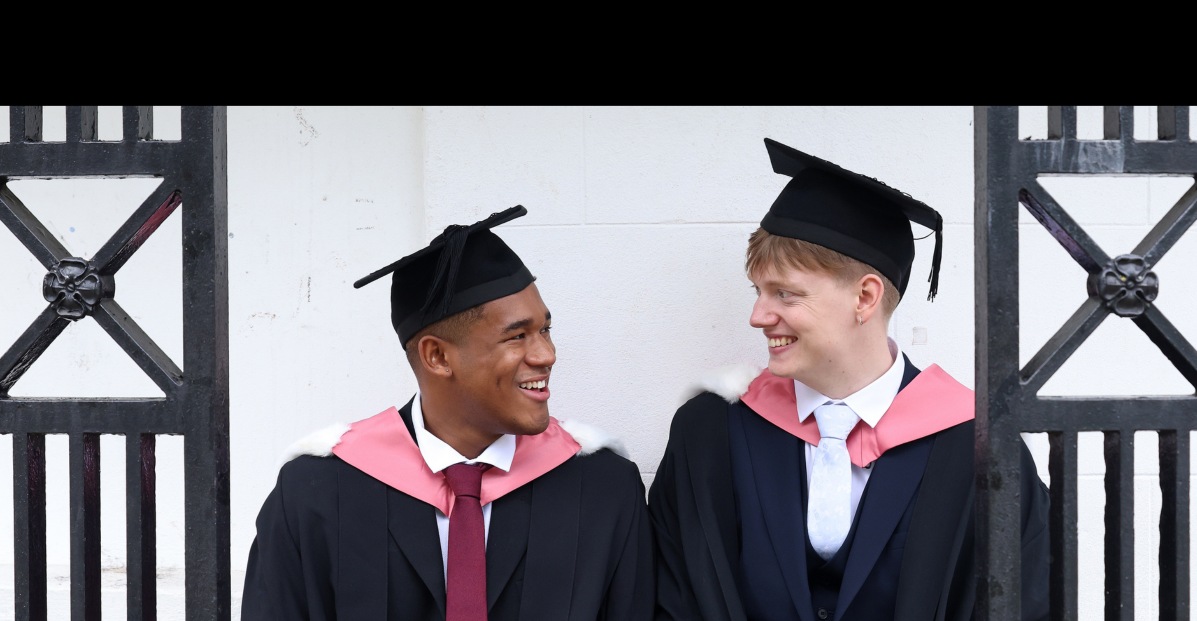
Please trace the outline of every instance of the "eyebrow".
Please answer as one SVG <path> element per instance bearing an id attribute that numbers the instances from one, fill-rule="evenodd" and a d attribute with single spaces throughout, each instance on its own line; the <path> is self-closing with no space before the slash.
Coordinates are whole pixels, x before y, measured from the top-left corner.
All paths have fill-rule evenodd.
<path id="1" fill-rule="evenodd" d="M 520 330 L 525 328 L 532 323 L 532 318 L 526 318 L 524 319 L 518 320 L 506 326 L 502 331 L 503 333 Z M 546 310 L 545 317 L 545 321 L 547 322 L 551 320 L 551 313 Z"/>
<path id="2" fill-rule="evenodd" d="M 789 290 L 800 289 L 804 288 L 806 284 L 775 276 L 771 277 L 765 278 L 758 283 L 750 279 L 754 286 L 759 287 L 767 287 L 781 288 Z"/>

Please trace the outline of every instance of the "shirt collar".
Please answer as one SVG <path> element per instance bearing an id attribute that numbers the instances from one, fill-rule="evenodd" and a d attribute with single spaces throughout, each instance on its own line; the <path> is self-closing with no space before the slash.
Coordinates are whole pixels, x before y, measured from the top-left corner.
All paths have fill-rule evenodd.
<path id="1" fill-rule="evenodd" d="M 417 392 L 411 408 L 412 420 L 418 447 L 424 460 L 432 472 L 438 472 L 451 465 L 462 462 L 471 463 L 482 462 L 505 471 L 510 471 L 516 447 L 516 436 L 506 433 L 490 445 L 476 458 L 471 460 L 464 457 L 449 445 L 425 429 L 420 394 Z"/>
<path id="2" fill-rule="evenodd" d="M 846 404 L 863 420 L 871 427 L 876 427 L 882 416 L 892 403 L 900 388 L 905 369 L 903 355 L 897 344 L 892 338 L 888 338 L 888 345 L 893 361 L 889 369 L 881 376 L 860 390 L 840 400 L 832 399 L 797 380 L 794 381 L 796 407 L 800 422 L 804 422 L 816 407 L 830 401 L 841 401 Z"/>

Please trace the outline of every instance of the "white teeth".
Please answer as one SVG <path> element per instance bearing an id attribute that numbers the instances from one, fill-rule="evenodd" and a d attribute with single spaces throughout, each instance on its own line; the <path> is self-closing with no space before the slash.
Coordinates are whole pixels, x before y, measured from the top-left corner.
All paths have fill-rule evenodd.
<path id="1" fill-rule="evenodd" d="M 768 338 L 768 347 L 777 347 L 787 345 L 795 341 L 797 338 L 789 337 L 784 337 L 780 338 Z"/>
<path id="2" fill-rule="evenodd" d="M 547 385 L 547 380 L 541 380 L 539 381 L 519 383 L 519 387 L 525 389 L 544 389 Z"/>

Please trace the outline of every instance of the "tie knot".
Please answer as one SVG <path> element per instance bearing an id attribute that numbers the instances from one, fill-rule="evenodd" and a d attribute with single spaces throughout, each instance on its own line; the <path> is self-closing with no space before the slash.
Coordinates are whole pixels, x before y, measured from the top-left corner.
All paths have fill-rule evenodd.
<path id="1" fill-rule="evenodd" d="M 829 403 L 815 408 L 814 415 L 817 422 L 821 437 L 844 440 L 860 419 L 857 415 L 848 405 L 841 403 Z"/>
<path id="2" fill-rule="evenodd" d="M 480 463 L 470 464 L 462 462 L 445 468 L 444 475 L 455 496 L 470 496 L 476 498 L 480 496 L 481 480 L 483 472 L 489 468 L 488 464 Z"/>

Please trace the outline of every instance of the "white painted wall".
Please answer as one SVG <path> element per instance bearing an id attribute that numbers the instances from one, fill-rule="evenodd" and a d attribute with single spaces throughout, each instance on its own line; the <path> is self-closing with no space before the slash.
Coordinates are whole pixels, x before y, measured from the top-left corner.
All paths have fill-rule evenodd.
<path id="1" fill-rule="evenodd" d="M 773 173 L 763 144 L 766 136 L 881 180 L 937 208 L 945 219 L 943 271 L 937 300 L 924 300 L 933 240 L 920 240 L 909 294 L 892 321 L 891 334 L 917 365 L 939 364 L 969 386 L 974 386 L 973 185 L 973 110 L 969 107 L 230 107 L 228 141 L 233 611 L 237 619 L 242 577 L 258 508 L 273 484 L 281 453 L 293 440 L 329 424 L 360 419 L 406 401 L 416 388 L 389 322 L 387 279 L 354 291 L 352 281 L 418 248 L 450 223 L 467 223 L 519 203 L 530 213 L 496 230 L 527 262 L 553 315 L 559 361 L 554 370 L 553 415 L 584 420 L 620 434 L 650 483 L 663 449 L 671 416 L 691 381 L 724 364 L 766 361 L 761 336 L 746 323 L 753 298 L 741 268 L 746 240 L 788 178 Z M 1111 317 L 1045 387 L 1044 394 L 1193 394 L 1191 387 L 1132 323 Z M 1110 256 L 1129 252 L 1191 183 L 1188 178 L 1044 179 L 1043 183 Z M 11 391 L 14 396 L 148 396 L 160 394 L 93 321 L 74 323 Z M 147 180 L 27 181 L 9 185 L 68 248 L 89 257 L 150 190 Z M 1021 270 L 1021 359 L 1025 363 L 1086 297 L 1083 272 L 1025 211 L 1021 254 L 1010 265 Z M 118 300 L 175 360 L 181 360 L 178 239 L 180 219 L 176 213 L 118 275 Z M 183 536 L 181 439 L 159 440 L 160 617 L 181 618 Z M 1081 438 L 1081 619 L 1102 615 L 1102 459 L 1100 435 Z M 1154 433 L 1137 436 L 1136 589 L 1141 618 L 1155 616 L 1159 494 Z M 18 268 L 0 271 L 0 348 L 7 349 L 45 305 L 39 290 L 45 271 L 8 232 L 0 229 L 0 264 Z M 104 609 L 118 619 L 124 602 L 123 460 L 120 439 L 105 437 L 102 446 L 104 528 L 101 553 L 111 569 Z M 65 441 L 47 440 L 52 615 L 69 611 L 69 532 Z M 1197 266 L 1197 233 L 1191 233 L 1156 267 L 1163 287 L 1156 304 L 1191 341 L 1197 340 L 1197 314 L 1186 312 L 1193 296 L 1183 284 Z M 0 620 L 11 614 L 12 537 L 0 537 Z M 1019 135 L 1046 137 L 1046 109 L 1026 108 Z M 178 138 L 177 108 L 159 108 L 156 138 Z M 1079 137 L 1100 138 L 1101 110 L 1081 108 Z M 1155 133 L 1154 108 L 1137 108 L 1136 136 L 1145 140 Z M 62 140 L 62 108 L 46 107 L 46 140 Z M 0 532 L 12 532 L 12 490 L 0 494 Z M 119 113 L 101 109 L 101 138 L 119 136 Z M 0 480 L 11 480 L 11 441 L 0 442 Z M 1044 438 L 1030 437 L 1036 455 L 1046 469 Z"/>

